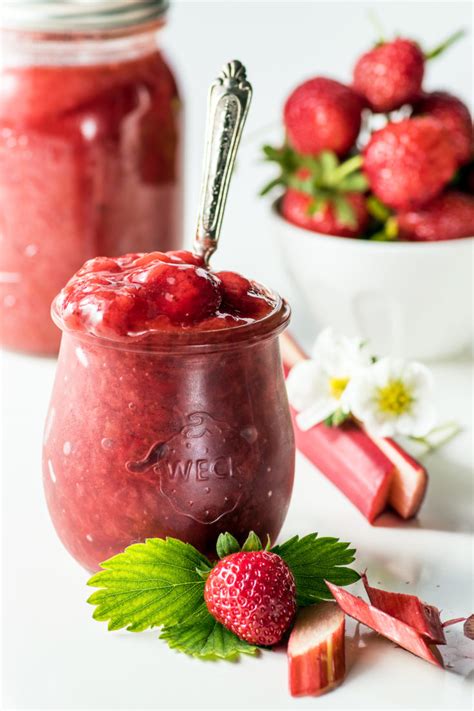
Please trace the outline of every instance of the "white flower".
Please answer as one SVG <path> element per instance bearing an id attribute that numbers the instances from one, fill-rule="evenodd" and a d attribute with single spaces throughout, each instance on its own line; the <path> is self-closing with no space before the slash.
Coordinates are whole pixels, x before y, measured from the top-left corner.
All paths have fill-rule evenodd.
<path id="1" fill-rule="evenodd" d="M 340 408 L 344 412 L 349 412 L 345 400 L 346 387 L 352 377 L 372 362 L 370 353 L 360 339 L 351 339 L 337 335 L 330 329 L 325 329 L 319 336 L 312 350 L 313 359 L 299 363 L 292 368 L 287 379 L 287 387 L 290 403 L 298 412 L 296 419 L 300 429 L 307 430 L 327 418 Z"/>
<path id="2" fill-rule="evenodd" d="M 383 358 L 355 375 L 351 380 L 345 392 L 345 403 L 355 417 L 360 420 L 372 435 L 385 437 L 399 434 L 407 436 L 421 437 L 427 434 L 434 424 L 435 414 L 432 398 L 432 377 L 430 372 L 424 365 L 415 362 L 409 363 L 394 358 Z"/>

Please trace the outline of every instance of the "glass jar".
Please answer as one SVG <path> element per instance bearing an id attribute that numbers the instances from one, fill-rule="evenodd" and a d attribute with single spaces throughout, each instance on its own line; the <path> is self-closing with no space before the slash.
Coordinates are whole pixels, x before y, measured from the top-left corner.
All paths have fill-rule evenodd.
<path id="1" fill-rule="evenodd" d="M 178 248 L 182 239 L 181 118 L 180 103 L 174 76 L 157 45 L 157 30 L 163 25 L 164 0 L 137 2 L 133 11 L 123 0 L 111 0 L 108 12 L 100 11 L 104 2 L 33 3 L 29 0 L 5 0 L 0 37 L 2 44 L 0 82 L 0 343 L 9 348 L 40 354 L 56 354 L 61 335 L 49 318 L 52 298 L 84 261 L 93 256 Z M 17 12 L 7 10 L 15 4 Z"/>
<path id="2" fill-rule="evenodd" d="M 64 331 L 51 403 L 45 430 L 43 467 L 44 485 L 50 514 L 60 539 L 75 559 L 91 572 L 102 562 L 127 546 L 150 537 L 172 536 L 191 543 L 207 555 L 214 556 L 217 535 L 228 530 L 241 541 L 252 529 L 265 540 L 267 535 L 274 541 L 284 521 L 293 487 L 295 447 L 281 363 L 278 336 L 289 320 L 289 307 L 279 299 L 275 310 L 259 322 L 217 331 L 154 334 L 152 345 L 116 342 L 75 332 Z M 53 307 L 53 315 L 61 328 L 61 322 Z"/>

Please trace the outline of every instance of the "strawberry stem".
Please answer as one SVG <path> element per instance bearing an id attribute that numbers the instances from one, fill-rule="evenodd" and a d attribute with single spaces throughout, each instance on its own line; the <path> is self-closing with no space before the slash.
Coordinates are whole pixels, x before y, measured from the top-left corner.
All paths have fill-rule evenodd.
<path id="1" fill-rule="evenodd" d="M 465 29 L 461 29 L 451 35 L 445 40 L 437 46 L 428 52 L 424 54 L 426 60 L 430 60 L 439 56 L 447 49 L 454 44 L 466 34 Z"/>
<path id="2" fill-rule="evenodd" d="M 374 28 L 377 36 L 377 43 L 378 45 L 386 43 L 386 33 L 379 16 L 372 8 L 368 12 L 368 18 L 370 22 Z"/>

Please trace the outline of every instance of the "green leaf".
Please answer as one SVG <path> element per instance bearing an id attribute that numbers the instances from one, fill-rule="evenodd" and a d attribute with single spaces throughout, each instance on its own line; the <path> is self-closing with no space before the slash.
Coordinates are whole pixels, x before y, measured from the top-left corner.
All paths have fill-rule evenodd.
<path id="1" fill-rule="evenodd" d="M 290 188 L 312 195 L 314 192 L 314 186 L 313 181 L 310 177 L 303 179 L 295 175 L 289 175 L 287 178 L 287 184 Z"/>
<path id="2" fill-rule="evenodd" d="M 278 163 L 283 173 L 295 171 L 301 163 L 301 157 L 290 147 L 286 145 L 280 148 L 275 148 L 266 144 L 263 148 L 265 160 Z"/>
<path id="3" fill-rule="evenodd" d="M 240 552 L 241 548 L 236 538 L 229 533 L 221 533 L 218 538 L 216 546 L 217 554 L 221 559 L 231 554 L 235 553 Z"/>
<path id="4" fill-rule="evenodd" d="M 145 543 L 130 545 L 124 552 L 109 559 L 101 564 L 103 570 L 94 575 L 88 582 L 90 586 L 100 588 L 89 597 L 88 602 L 96 607 L 93 616 L 97 621 L 108 621 L 108 630 L 115 630 L 126 627 L 129 631 L 139 631 L 158 625 L 175 624 L 195 613 L 204 604 L 203 593 L 205 582 L 198 570 L 212 569 L 209 560 L 190 545 L 173 538 L 159 539 L 148 539 Z"/>
<path id="5" fill-rule="evenodd" d="M 258 652 L 258 648 L 240 639 L 213 618 L 205 608 L 186 622 L 163 628 L 160 638 L 165 640 L 170 648 L 204 659 L 222 659 L 233 660 L 241 654 L 254 655 Z"/>
<path id="6" fill-rule="evenodd" d="M 354 209 L 347 199 L 341 194 L 335 194 L 331 196 L 331 201 L 333 205 L 338 219 L 340 223 L 349 227 L 355 228 L 357 225 Z"/>
<path id="7" fill-rule="evenodd" d="M 285 185 L 285 181 L 280 177 L 279 177 L 272 180 L 268 183 L 260 190 L 259 194 L 260 196 L 264 196 L 270 192 L 275 188 L 279 186 L 283 186 Z"/>
<path id="8" fill-rule="evenodd" d="M 331 595 L 324 581 L 326 579 L 338 585 L 348 585 L 357 581 L 360 577 L 358 573 L 352 569 L 345 567 L 354 561 L 355 550 L 348 547 L 350 543 L 341 542 L 336 538 L 318 538 L 318 533 L 311 533 L 300 539 L 298 535 L 283 544 L 273 547 L 272 551 L 282 557 L 292 571 L 296 583 L 298 604 L 302 606 L 311 604 L 319 600 L 330 599 Z"/>
<path id="9" fill-rule="evenodd" d="M 261 551 L 263 548 L 262 543 L 259 537 L 252 531 L 251 531 L 242 547 L 242 551 L 248 552 L 255 551 Z"/>
<path id="10" fill-rule="evenodd" d="M 319 155 L 319 159 L 321 167 L 322 175 L 322 179 L 323 183 L 327 185 L 331 185 L 333 176 L 339 164 L 336 154 L 331 151 L 322 151 Z"/>
<path id="11" fill-rule="evenodd" d="M 338 185 L 338 189 L 342 192 L 358 192 L 362 193 L 367 191 L 369 187 L 368 181 L 366 177 L 361 173 L 355 173 L 348 176 L 341 180 Z"/>
<path id="12" fill-rule="evenodd" d="M 311 184 L 317 186 L 321 183 L 322 179 L 322 167 L 321 162 L 318 157 L 301 155 L 296 159 L 298 169 L 299 168 L 304 168 L 309 171 Z"/>
<path id="13" fill-rule="evenodd" d="M 360 154 L 356 154 L 344 162 L 339 165 L 334 171 L 332 179 L 333 184 L 339 186 L 340 182 L 349 176 L 359 171 L 363 164 L 363 159 Z"/>
<path id="14" fill-rule="evenodd" d="M 321 211 L 325 208 L 328 203 L 328 199 L 326 195 L 322 194 L 320 195 L 314 195 L 307 208 L 307 212 L 309 215 L 313 215 Z"/>
<path id="15" fill-rule="evenodd" d="M 211 572 L 209 568 L 208 567 L 200 566 L 202 567 L 197 567 L 196 570 L 197 574 L 203 579 L 206 580 L 209 575 L 210 571 Z"/>

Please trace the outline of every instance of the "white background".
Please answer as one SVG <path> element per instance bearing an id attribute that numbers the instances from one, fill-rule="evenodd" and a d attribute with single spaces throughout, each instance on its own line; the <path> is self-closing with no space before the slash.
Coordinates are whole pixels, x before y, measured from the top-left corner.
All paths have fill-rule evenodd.
<path id="1" fill-rule="evenodd" d="M 5 709 L 262 708 L 371 708 L 470 708 L 472 704 L 473 647 L 452 628 L 446 657 L 451 668 L 443 673 L 364 629 L 361 638 L 351 640 L 348 651 L 349 671 L 345 685 L 325 698 L 292 700 L 286 689 L 286 660 L 283 652 L 266 653 L 258 660 L 248 658 L 237 664 L 199 662 L 173 652 L 157 639 L 157 633 L 108 633 L 105 625 L 92 622 L 85 574 L 62 548 L 49 521 L 42 493 L 40 462 L 42 428 L 55 367 L 53 360 L 2 354 L 2 434 L 3 692 Z M 269 173 L 259 161 L 259 145 L 279 137 L 278 124 L 283 100 L 295 83 L 318 73 L 347 81 L 357 53 L 371 45 L 375 34 L 366 14 L 374 6 L 388 33 L 397 30 L 419 38 L 428 49 L 457 28 L 471 24 L 471 5 L 467 2 L 346 3 L 334 2 L 176 2 L 162 40 L 180 78 L 187 111 L 187 236 L 192 237 L 198 198 L 207 87 L 224 62 L 237 57 L 245 64 L 254 87 L 254 98 L 232 186 L 216 265 L 236 269 L 291 294 L 267 222 L 267 204 L 255 196 Z M 295 493 L 282 537 L 315 530 L 351 541 L 359 548 L 358 567 L 368 566 L 374 583 L 380 582 L 390 589 L 414 592 L 443 609 L 445 618 L 472 613 L 472 437 L 470 420 L 472 401 L 472 364 L 466 359 L 435 366 L 438 404 L 445 418 L 456 418 L 465 426 L 462 435 L 426 461 L 431 477 L 427 500 L 419 520 L 401 526 L 390 516 L 373 529 L 345 499 L 303 459 L 298 459 Z M 472 81 L 472 45 L 471 36 L 430 65 L 426 85 L 430 88 L 447 88 L 469 101 Z M 294 301 L 294 330 L 306 339 L 313 335 L 301 306 Z"/>

